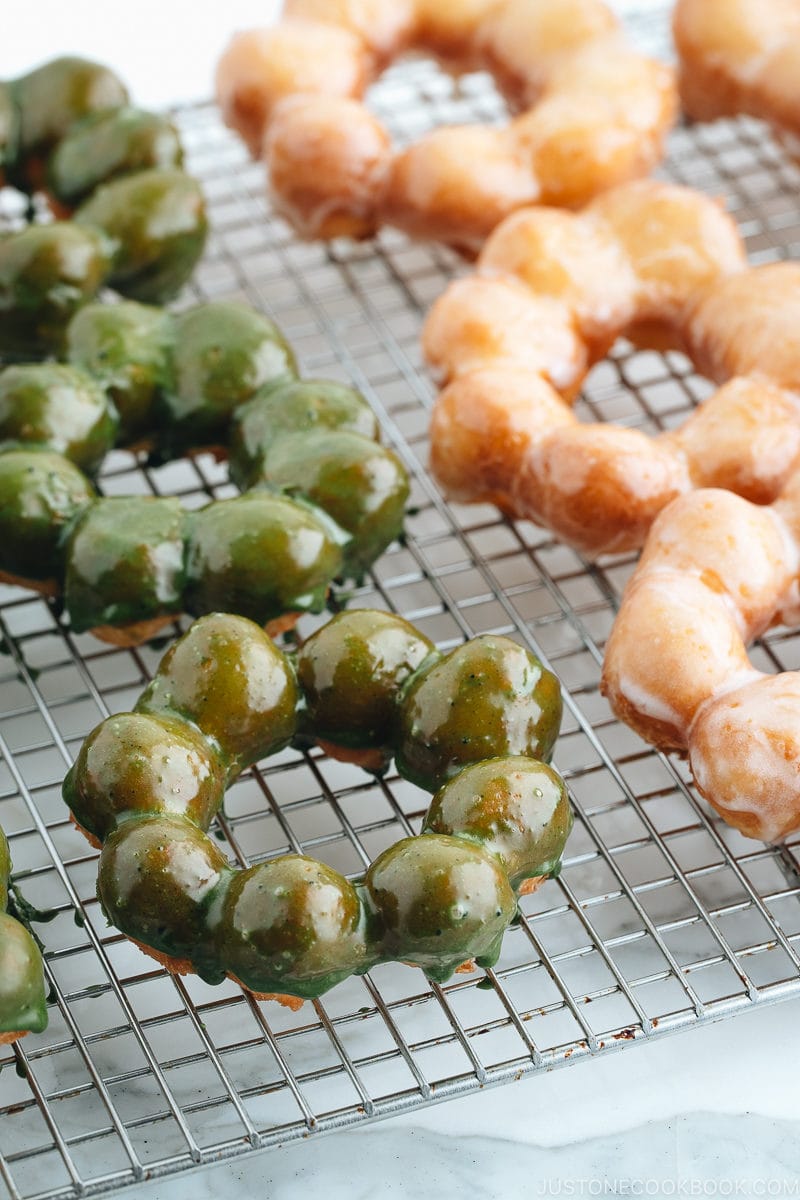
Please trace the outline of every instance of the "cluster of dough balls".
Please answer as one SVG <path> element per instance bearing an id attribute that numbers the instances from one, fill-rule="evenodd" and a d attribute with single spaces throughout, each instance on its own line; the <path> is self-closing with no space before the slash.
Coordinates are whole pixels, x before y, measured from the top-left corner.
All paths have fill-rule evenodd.
<path id="1" fill-rule="evenodd" d="M 275 27 L 238 34 L 219 60 L 216 92 L 226 121 L 240 132 L 254 155 L 264 154 L 275 205 L 303 237 L 369 236 L 384 222 L 417 236 L 441 239 L 465 248 L 477 248 L 499 222 L 518 207 L 533 203 L 578 206 L 615 184 L 647 174 L 661 157 L 663 140 L 676 115 L 676 91 L 671 68 L 641 55 L 628 44 L 611 10 L 600 0 L 286 0 L 282 21 Z M 367 88 L 389 62 L 409 49 L 435 54 L 455 71 L 490 70 L 515 116 L 506 126 L 465 125 L 435 129 L 404 149 L 394 149 L 388 132 L 363 103 Z"/>
<path id="2" fill-rule="evenodd" d="M 183 152 L 176 126 L 165 116 L 131 106 L 125 84 L 106 66 L 73 55 L 53 59 L 14 79 L 0 81 L 0 187 L 13 187 L 25 196 L 28 225 L 0 232 L 0 358 L 15 361 L 27 355 L 57 354 L 62 350 L 65 327 L 78 309 L 106 286 L 131 299 L 161 304 L 175 297 L 189 278 L 202 253 L 208 231 L 204 199 L 199 182 L 182 169 Z M 42 195 L 57 218 L 54 222 L 35 221 L 34 195 Z"/>
<path id="3" fill-rule="evenodd" d="M 363 395 L 333 380 L 299 380 L 294 352 L 272 321 L 239 301 L 218 301 L 174 312 L 130 302 L 85 304 L 65 328 L 67 363 L 19 363 L 0 370 L 0 580 L 62 598 L 74 634 L 89 630 L 112 644 L 131 646 L 148 640 L 182 611 L 206 612 L 225 605 L 278 631 L 293 625 L 300 612 L 323 610 L 334 579 L 359 579 L 402 529 L 410 484 L 400 458 L 378 443 L 378 423 Z M 149 452 L 154 463 L 206 448 L 229 461 L 230 476 L 243 495 L 213 499 L 190 512 L 176 495 L 97 495 L 92 479 L 115 444 Z"/>
<path id="4" fill-rule="evenodd" d="M 64 783 L 64 797 L 77 823 L 91 841 L 103 844 L 98 867 L 98 896 L 108 920 L 176 973 L 196 972 L 211 984 L 230 976 L 256 994 L 290 1004 L 318 996 L 348 976 L 396 960 L 420 966 L 439 983 L 466 962 L 493 967 L 519 897 L 558 873 L 572 820 L 565 784 L 548 764 L 563 712 L 558 681 L 527 649 L 502 636 L 482 635 L 441 656 L 426 637 L 400 617 L 373 609 L 341 613 L 309 638 L 294 660 L 279 651 L 261 628 L 242 618 L 218 612 L 199 619 L 168 652 L 133 712 L 112 715 L 90 733 Z M 208 830 L 229 784 L 248 766 L 299 738 L 382 774 L 392 757 L 401 776 L 434 794 L 419 835 L 400 839 L 381 853 L 361 878 L 353 880 L 303 853 L 283 854 L 245 869 L 231 865 Z"/>
<path id="5" fill-rule="evenodd" d="M 636 182 L 608 192 L 577 215 L 551 209 L 528 209 L 513 215 L 489 238 L 473 274 L 453 283 L 431 309 L 422 337 L 429 364 L 445 385 L 436 401 L 431 428 L 432 468 L 442 488 L 455 501 L 494 502 L 507 513 L 535 521 L 589 556 L 640 548 L 655 517 L 670 500 L 697 487 L 725 487 L 761 504 L 774 500 L 791 472 L 800 449 L 800 415 L 796 393 L 800 378 L 800 265 L 781 263 L 747 269 L 742 241 L 732 221 L 714 200 L 690 190 L 655 182 Z M 723 386 L 677 429 L 652 437 L 637 429 L 579 422 L 570 405 L 588 371 L 622 333 L 640 344 L 677 347 L 688 354 L 700 372 Z"/>

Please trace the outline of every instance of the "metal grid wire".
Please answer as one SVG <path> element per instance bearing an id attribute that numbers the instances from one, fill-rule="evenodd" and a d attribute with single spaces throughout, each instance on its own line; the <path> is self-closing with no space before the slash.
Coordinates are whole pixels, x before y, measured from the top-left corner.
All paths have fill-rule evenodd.
<path id="1" fill-rule="evenodd" d="M 191 169 L 203 179 L 213 219 L 212 243 L 185 301 L 238 296 L 278 318 L 308 373 L 353 381 L 375 405 L 387 437 L 414 473 L 414 496 L 406 543 L 389 550 L 352 602 L 402 612 L 445 649 L 478 632 L 504 633 L 535 649 L 557 670 L 566 690 L 566 718 L 555 761 L 569 783 L 577 820 L 562 876 L 526 899 L 494 972 L 460 975 L 445 987 L 429 986 L 419 970 L 386 964 L 296 1012 L 255 1001 L 231 983 L 213 989 L 195 978 L 173 979 L 105 923 L 95 897 L 96 855 L 69 824 L 59 785 L 84 736 L 107 712 L 129 708 L 158 662 L 163 645 L 123 651 L 71 633 L 51 605 L 20 590 L 3 589 L 0 610 L 0 820 L 10 837 L 18 881 L 30 900 L 57 913 L 43 930 L 53 999 L 49 1031 L 0 1052 L 0 1177 L 12 1198 L 91 1195 L 274 1144 L 380 1117 L 800 993 L 800 863 L 797 841 L 778 850 L 747 840 L 717 820 L 693 795 L 684 765 L 654 753 L 614 719 L 598 691 L 602 648 L 634 556 L 616 557 L 594 567 L 529 524 L 507 522 L 490 507 L 448 507 L 426 474 L 426 429 L 432 393 L 420 363 L 418 334 L 426 307 L 463 265 L 449 252 L 385 232 L 375 244 L 301 245 L 266 210 L 260 168 L 251 164 L 209 106 L 180 113 Z M 428 798 L 392 773 L 381 783 L 316 752 L 285 752 L 233 785 L 216 832 L 233 860 L 246 865 L 292 849 L 317 856 L 344 872 L 356 873 L 390 842 L 417 829 Z M 720 195 L 741 223 L 754 262 L 798 254 L 800 176 L 759 124 L 743 121 L 677 131 L 664 175 Z M 581 415 L 656 431 L 680 422 L 709 388 L 681 355 L 640 352 L 623 343 L 589 378 Z M 375 90 L 375 103 L 403 140 L 438 122 L 498 118 L 503 107 L 484 76 L 455 83 L 426 62 L 393 70 Z M 190 507 L 232 492 L 224 469 L 207 456 L 149 470 L 121 451 L 111 456 L 101 483 L 106 494 L 178 493 Z M 760 667 L 777 670 L 800 667 L 800 635 L 782 628 L 765 638 L 753 655 Z M 641 22 L 640 33 L 658 39 L 664 27 Z"/>

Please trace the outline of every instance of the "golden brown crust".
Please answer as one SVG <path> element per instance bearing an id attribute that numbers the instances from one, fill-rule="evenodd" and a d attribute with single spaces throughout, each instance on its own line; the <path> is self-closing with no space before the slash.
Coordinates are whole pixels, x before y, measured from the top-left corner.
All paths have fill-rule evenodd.
<path id="1" fill-rule="evenodd" d="M 524 881 L 519 890 L 519 895 L 528 895 L 533 893 L 541 887 L 548 879 L 547 874 L 542 876 L 534 877 Z"/>
<path id="2" fill-rule="evenodd" d="M 70 820 L 76 829 L 87 841 L 95 850 L 102 850 L 102 843 L 99 839 L 84 828 L 75 817 L 74 813 L 70 812 Z"/>
<path id="3" fill-rule="evenodd" d="M 415 16 L 415 0 L 284 0 L 283 16 L 324 22 L 346 29 L 360 38 L 379 65 L 383 65 L 405 50 L 412 35 Z"/>
<path id="4" fill-rule="evenodd" d="M 317 744 L 328 756 L 339 761 L 353 764 L 371 772 L 380 771 L 386 764 L 386 755 L 379 749 L 356 749 L 342 746 L 326 740 L 317 738 Z"/>
<path id="5" fill-rule="evenodd" d="M 141 645 L 156 636 L 176 619 L 175 614 L 153 618 L 149 620 L 128 623 L 117 626 L 104 625 L 92 628 L 90 632 L 100 640 L 112 645 L 122 648 L 129 648 Z"/>
<path id="6" fill-rule="evenodd" d="M 217 65 L 216 92 L 225 121 L 240 133 L 254 157 L 260 153 L 266 126 L 276 106 L 286 97 L 306 93 L 333 98 L 361 96 L 370 79 L 374 65 L 371 56 L 357 34 L 339 26 L 306 19 L 291 17 L 268 29 L 236 34 Z"/>
<path id="7" fill-rule="evenodd" d="M 686 315 L 685 339 L 688 352 L 700 371 L 718 383 L 736 376 L 749 376 L 800 393 L 800 345 L 797 338 L 798 318 L 800 314 L 800 262 L 778 262 L 735 274 L 699 291 Z"/>
<path id="8" fill-rule="evenodd" d="M 14 1032 L 0 1033 L 0 1045 L 5 1045 L 12 1044 L 16 1042 L 27 1035 L 27 1031 L 23 1032 Z"/>
<path id="9" fill-rule="evenodd" d="M 276 638 L 281 634 L 292 630 L 296 625 L 302 614 L 298 612 L 294 612 L 285 614 L 264 624 L 264 631 L 271 637 Z"/>
<path id="10" fill-rule="evenodd" d="M 284 100 L 277 106 L 265 140 L 264 149 L 274 206 L 278 212 L 292 222 L 301 236 L 328 239 L 344 236 L 360 239 L 372 236 L 377 226 L 376 213 L 386 194 L 391 156 L 390 138 L 382 125 L 361 104 L 349 99 L 301 95 Z M 325 197 L 319 195 L 319 180 L 322 175 L 329 182 Z"/>
<path id="11" fill-rule="evenodd" d="M 229 974 L 229 978 L 240 986 L 245 992 L 249 992 L 256 1000 L 263 1001 L 275 1001 L 283 1007 L 287 1008 L 294 1012 L 299 1011 L 306 1002 L 303 998 L 285 994 L 268 992 L 268 993 L 251 992 L 236 976 Z"/>
<path id="12" fill-rule="evenodd" d="M 60 589 L 57 581 L 53 579 L 43 581 L 31 579 L 0 570 L 0 582 L 24 588 L 50 598 L 58 596 Z"/>
<path id="13" fill-rule="evenodd" d="M 144 954 L 156 961 L 171 974 L 181 977 L 196 975 L 191 961 L 176 959 L 159 952 L 134 938 L 129 938 Z M 261 993 L 253 992 L 248 988 L 232 973 L 227 977 L 240 986 L 244 992 L 249 992 L 256 1000 L 265 1001 L 274 1000 L 282 1006 L 297 1012 L 305 1002 L 302 998 L 278 993 Z"/>
<path id="14" fill-rule="evenodd" d="M 763 674 L 748 659 L 746 645 L 774 623 L 797 623 L 797 564 L 800 558 L 800 475 L 796 467 L 781 495 L 772 505 L 757 505 L 722 489 L 700 489 L 674 502 L 656 520 L 636 570 L 629 583 L 606 650 L 601 687 L 616 715 L 656 746 L 686 755 L 698 790 L 728 823 L 747 835 L 774 843 L 800 830 L 800 736 L 797 719 L 800 702 L 800 671 Z"/>

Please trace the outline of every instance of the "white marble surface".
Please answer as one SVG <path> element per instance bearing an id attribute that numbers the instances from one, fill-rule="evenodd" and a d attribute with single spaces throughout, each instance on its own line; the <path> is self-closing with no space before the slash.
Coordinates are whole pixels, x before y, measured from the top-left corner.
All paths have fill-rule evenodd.
<path id="1" fill-rule="evenodd" d="M 623 1050 L 352 1132 L 340 1133 L 257 1155 L 248 1160 L 133 1189 L 128 1195 L 138 1200 L 227 1200 L 240 1196 L 287 1200 L 306 1194 L 333 1200 L 461 1200 L 467 1191 L 474 1200 L 508 1200 L 518 1196 L 681 1195 L 800 1196 L 800 1053 L 796 1044 L 800 1002 L 791 1002 Z"/>
<path id="2" fill-rule="evenodd" d="M 454 1200 L 468 1194 L 476 1200 L 535 1195 L 798 1195 L 800 1174 L 800 1002 L 750 1012 L 729 1021 L 637 1045 L 552 1072 L 355 1131 L 304 1142 L 211 1169 L 137 1188 L 126 1194 L 139 1200 L 222 1200 L 242 1196 L 286 1200 L 306 1194 L 331 1200 L 413 1197 Z M 27 7 L 15 2 L 12 29 L 0 41 L 0 76 L 16 74 L 52 54 L 73 51 L 107 60 L 124 75 L 139 103 L 156 106 L 208 95 L 216 56 L 231 29 L 266 22 L 275 5 L 266 0 L 137 0 L 134 5 L 113 0 L 75 0 L 71 5 L 41 0 Z"/>

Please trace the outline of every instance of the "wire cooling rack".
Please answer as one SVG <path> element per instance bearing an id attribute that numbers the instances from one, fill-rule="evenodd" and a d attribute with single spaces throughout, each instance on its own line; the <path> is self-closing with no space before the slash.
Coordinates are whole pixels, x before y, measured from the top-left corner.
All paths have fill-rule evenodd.
<path id="1" fill-rule="evenodd" d="M 390 608 L 407 616 L 444 648 L 484 631 L 510 635 L 543 655 L 564 681 L 567 714 L 555 761 L 569 783 L 576 819 L 563 875 L 522 901 L 522 920 L 508 933 L 497 969 L 460 976 L 444 987 L 428 986 L 419 970 L 385 965 L 295 1012 L 246 997 L 238 987 L 170 977 L 105 923 L 95 897 L 96 856 L 70 826 L 59 785 L 85 734 L 109 711 L 128 709 L 155 667 L 163 646 L 126 651 L 73 635 L 44 600 L 11 588 L 0 592 L 0 821 L 10 836 L 18 880 L 30 901 L 57 913 L 43 931 L 52 996 L 49 1031 L 0 1051 L 0 1177 L 12 1198 L 92 1195 L 271 1145 L 381 1117 L 800 993 L 800 863 L 797 841 L 777 850 L 744 839 L 716 819 L 693 795 L 684 765 L 656 754 L 613 718 L 598 689 L 603 644 L 634 557 L 615 557 L 593 567 L 534 527 L 501 519 L 493 508 L 447 506 L 425 473 L 430 384 L 421 368 L 418 337 L 425 309 L 463 264 L 444 248 L 411 244 L 392 232 L 369 244 L 301 245 L 266 211 L 260 167 L 251 165 L 210 106 L 179 113 L 191 169 L 204 180 L 214 234 L 187 301 L 238 296 L 277 317 L 301 356 L 306 373 L 350 380 L 368 396 L 415 480 L 407 543 L 387 553 L 352 603 Z M 217 833 L 234 861 L 248 864 L 291 849 L 312 854 L 355 874 L 385 846 L 417 828 L 428 798 L 391 773 L 382 783 L 316 752 L 282 754 L 232 787 Z M 754 262 L 800 254 L 800 176 L 759 124 L 742 121 L 677 131 L 663 175 L 720 195 L 740 221 Z M 656 431 L 678 423 L 709 390 L 685 358 L 618 347 L 588 380 L 580 415 Z M 403 139 L 435 123 L 500 117 L 503 106 L 483 76 L 455 83 L 424 62 L 393 70 L 375 90 L 375 102 Z M 190 507 L 231 492 L 225 470 L 208 457 L 148 470 L 127 453 L 114 453 L 101 480 L 105 493 L 178 493 Z M 759 666 L 776 670 L 800 667 L 800 635 L 782 628 L 767 636 L 753 654 Z M 642 20 L 638 32 L 663 43 L 664 25 Z"/>

